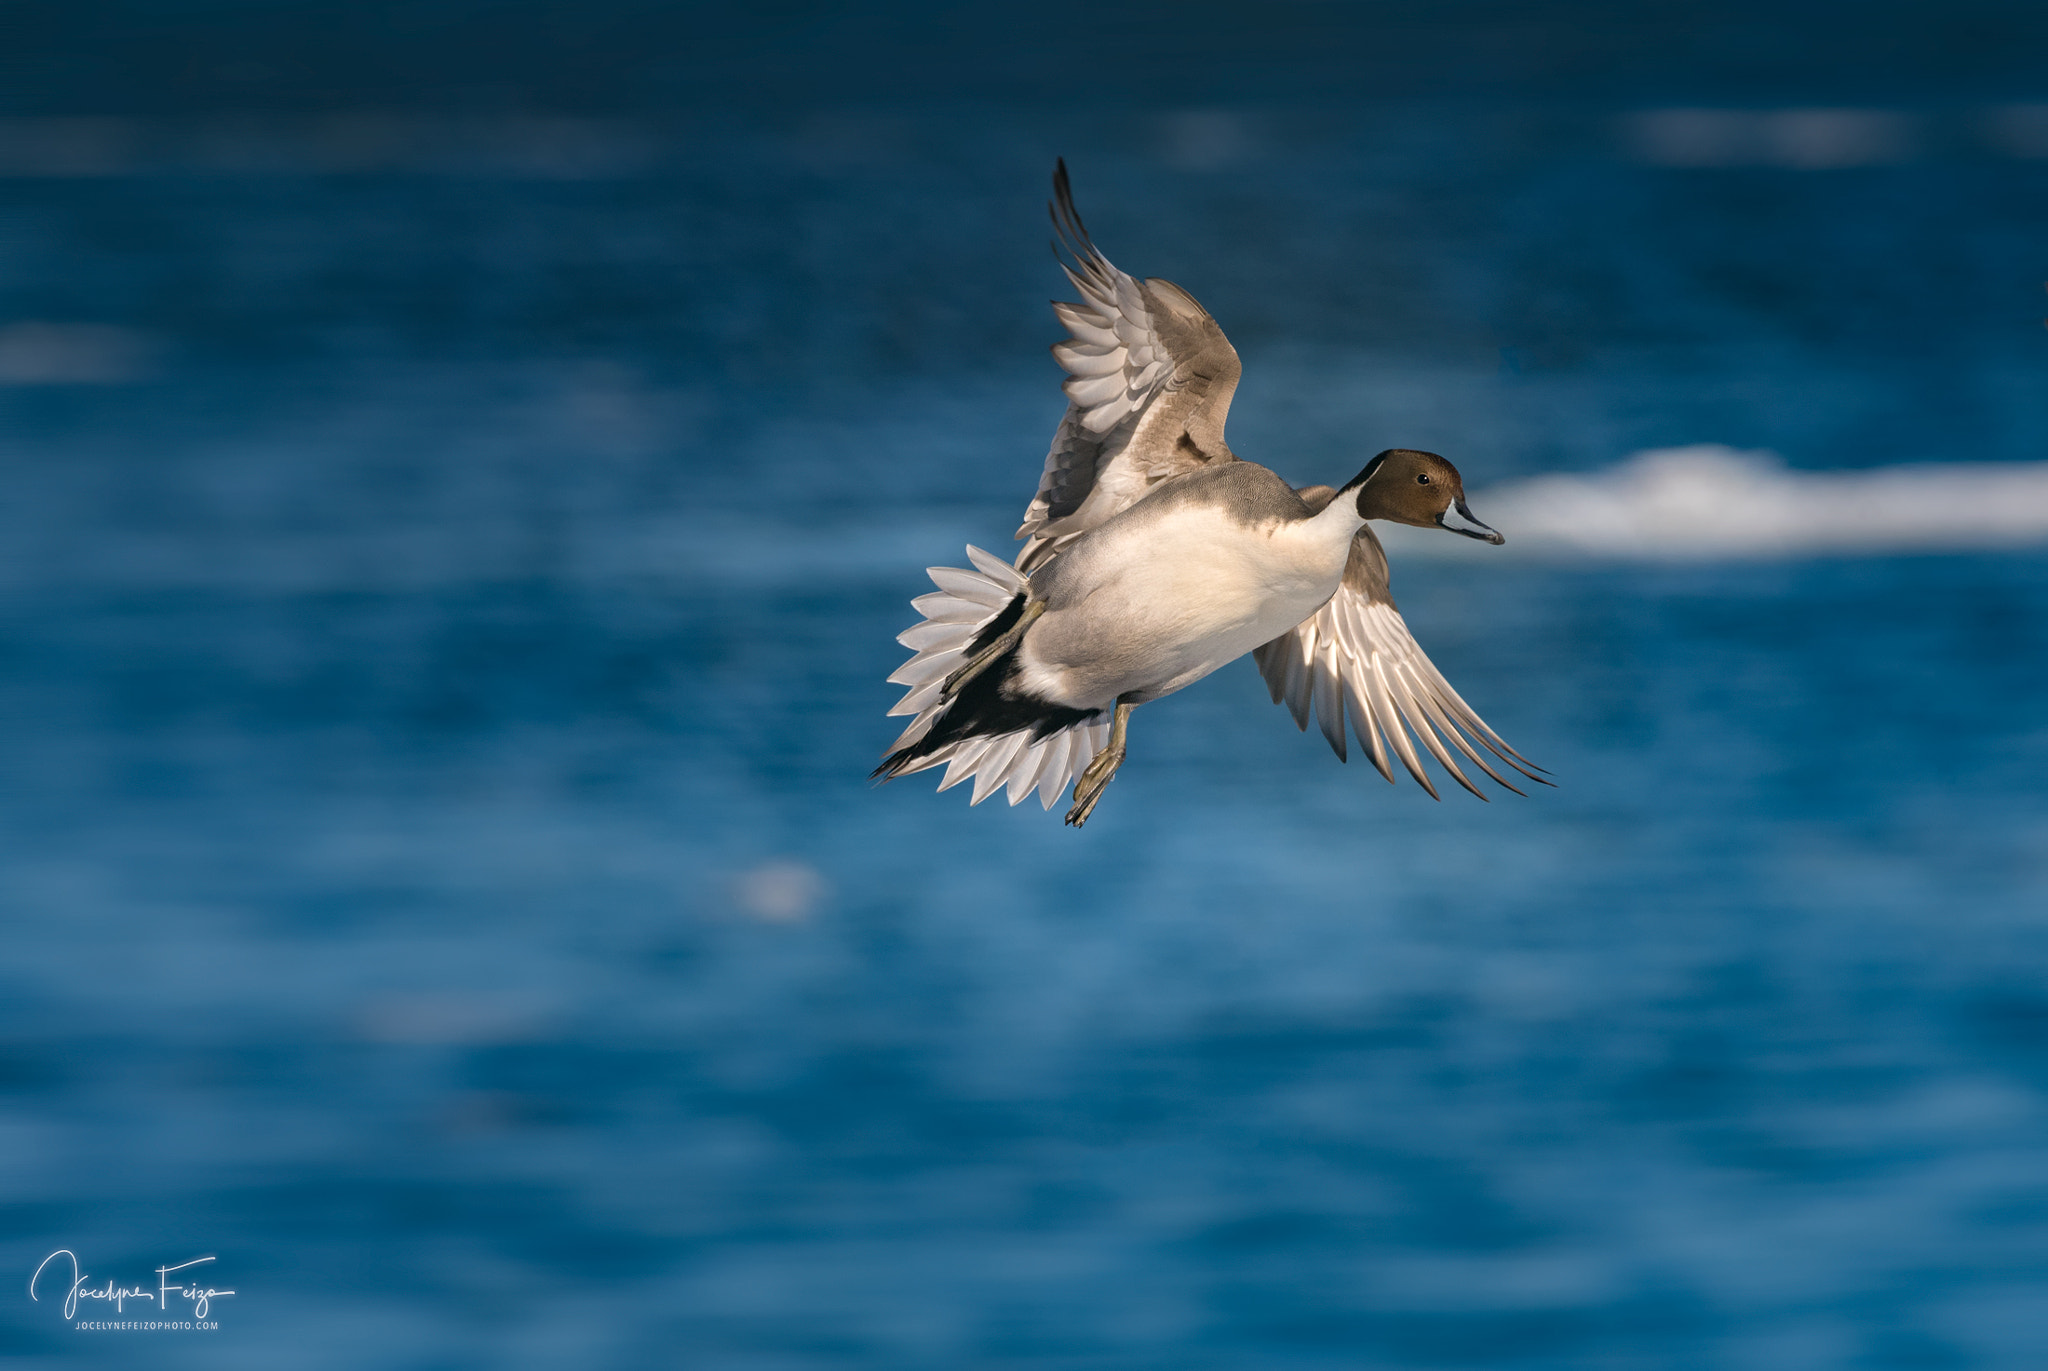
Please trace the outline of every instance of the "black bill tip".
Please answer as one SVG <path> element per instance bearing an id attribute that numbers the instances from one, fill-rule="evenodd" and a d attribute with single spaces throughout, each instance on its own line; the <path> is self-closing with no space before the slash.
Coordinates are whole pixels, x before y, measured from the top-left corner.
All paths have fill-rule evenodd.
<path id="1" fill-rule="evenodd" d="M 1438 517 L 1437 524 L 1450 531 L 1501 546 L 1506 541 L 1504 535 L 1476 519 L 1463 499 L 1458 499 Z"/>

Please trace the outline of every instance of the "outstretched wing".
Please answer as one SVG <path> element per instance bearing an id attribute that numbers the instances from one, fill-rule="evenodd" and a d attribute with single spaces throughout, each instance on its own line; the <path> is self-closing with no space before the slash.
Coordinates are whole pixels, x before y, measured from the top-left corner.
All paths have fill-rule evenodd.
<path id="1" fill-rule="evenodd" d="M 1423 769 L 1415 739 L 1469 792 L 1487 799 L 1450 756 L 1446 741 L 1493 780 L 1521 794 L 1488 759 L 1546 786 L 1539 769 L 1506 744 L 1452 688 L 1420 649 L 1390 596 L 1386 554 L 1369 528 L 1362 528 L 1354 538 L 1342 583 L 1333 598 L 1303 624 L 1253 652 L 1275 702 L 1284 702 L 1304 731 L 1313 712 L 1339 760 L 1347 758 L 1346 717 L 1376 768 L 1392 783 L 1389 748 L 1431 796 L 1441 798 Z M 1313 506 L 1328 503 L 1328 494 L 1302 492 Z"/>
<path id="2" fill-rule="evenodd" d="M 1063 159 L 1056 168 L 1051 215 L 1065 272 L 1082 298 L 1078 303 L 1054 302 L 1052 309 L 1073 335 L 1051 349 L 1068 376 L 1062 387 L 1070 403 L 1053 441 L 1037 491 L 1016 537 L 1030 541 L 1016 564 L 1027 572 L 1051 556 L 1061 542 L 1106 520 L 1170 477 L 1213 463 L 1235 460 L 1224 439 L 1225 420 L 1242 369 L 1237 355 L 1215 320 L 1185 290 L 1161 278 L 1138 280 L 1114 267 L 1093 244 L 1073 204 Z"/>

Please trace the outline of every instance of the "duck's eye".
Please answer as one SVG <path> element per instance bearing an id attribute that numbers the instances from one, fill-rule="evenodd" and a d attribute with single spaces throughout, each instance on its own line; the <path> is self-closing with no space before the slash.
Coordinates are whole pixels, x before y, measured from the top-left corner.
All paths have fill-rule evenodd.
<path id="1" fill-rule="evenodd" d="M 1429 475 L 1425 473 L 1423 474 L 1418 474 L 1417 479 L 1418 484 L 1426 485 L 1431 484 L 1431 479 Z"/>

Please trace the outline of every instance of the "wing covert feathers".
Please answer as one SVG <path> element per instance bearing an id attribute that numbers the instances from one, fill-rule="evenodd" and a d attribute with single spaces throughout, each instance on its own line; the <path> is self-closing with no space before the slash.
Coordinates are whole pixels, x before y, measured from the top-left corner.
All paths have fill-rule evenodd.
<path id="1" fill-rule="evenodd" d="M 1034 539 L 1019 564 L 1035 567 L 1040 545 L 1084 531 L 1137 500 L 1165 478 L 1210 463 L 1233 459 L 1222 432 L 1240 371 L 1238 357 L 1211 316 L 1182 288 L 1157 278 L 1141 282 L 1113 266 L 1094 244 L 1074 206 L 1064 162 L 1059 163 L 1049 210 L 1056 234 L 1054 253 L 1081 300 L 1053 303 L 1054 313 L 1071 335 L 1051 349 L 1067 376 L 1062 388 L 1070 403 L 1053 439 L 1038 488 L 1016 536 Z"/>

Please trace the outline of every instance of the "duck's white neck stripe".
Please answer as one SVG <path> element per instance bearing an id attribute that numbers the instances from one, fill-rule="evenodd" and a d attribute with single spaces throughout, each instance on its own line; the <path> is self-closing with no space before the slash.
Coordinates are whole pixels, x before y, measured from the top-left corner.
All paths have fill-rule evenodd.
<path id="1" fill-rule="evenodd" d="M 1347 538 L 1366 522 L 1359 514 L 1357 508 L 1358 487 L 1340 492 L 1319 512 L 1305 522 L 1319 531 L 1326 529 L 1342 529 L 1342 536 Z"/>

